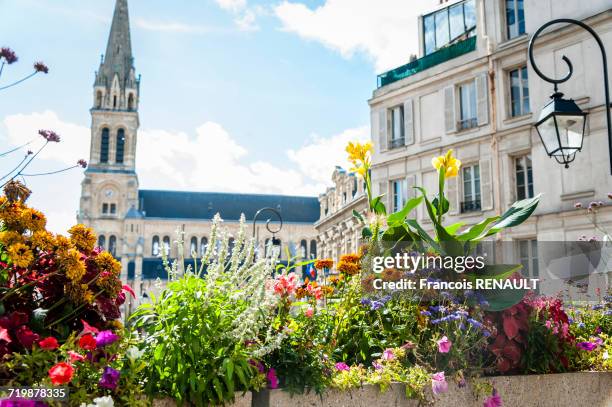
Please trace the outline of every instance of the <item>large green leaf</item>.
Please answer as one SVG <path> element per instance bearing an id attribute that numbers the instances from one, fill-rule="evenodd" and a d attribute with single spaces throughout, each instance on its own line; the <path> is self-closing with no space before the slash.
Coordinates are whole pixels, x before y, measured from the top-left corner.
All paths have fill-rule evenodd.
<path id="1" fill-rule="evenodd" d="M 445 227 L 446 231 L 451 235 L 455 236 L 457 231 L 463 226 L 465 225 L 465 222 L 458 222 L 451 225 Z"/>
<path id="2" fill-rule="evenodd" d="M 365 222 L 364 218 L 363 217 L 359 212 L 354 209 L 352 211 L 353 216 L 359 220 L 361 222 Z"/>
<path id="3" fill-rule="evenodd" d="M 465 277 L 469 280 L 473 282 L 478 278 L 502 279 L 506 279 L 518 272 L 522 269 L 522 265 L 508 264 L 496 264 L 492 265 L 486 265 L 480 270 L 473 272 L 469 273 L 465 273 Z"/>
<path id="4" fill-rule="evenodd" d="M 391 214 L 387 217 L 387 223 L 389 226 L 393 225 L 402 224 L 411 211 L 419 205 L 422 201 L 423 197 L 419 196 L 411 199 L 406 203 L 402 210 L 395 213 Z"/>
<path id="5" fill-rule="evenodd" d="M 372 199 L 370 206 L 376 214 L 385 215 L 386 215 L 386 208 L 383 202 L 382 203 L 383 194 Z"/>
<path id="6" fill-rule="evenodd" d="M 469 229 L 463 233 L 456 236 L 458 240 L 463 241 L 469 241 L 478 237 L 481 235 L 488 225 L 500 219 L 499 215 L 498 216 L 490 217 L 474 225 Z"/>
<path id="7" fill-rule="evenodd" d="M 439 245 L 420 225 L 416 219 L 407 219 L 406 222 L 409 226 L 415 230 L 420 238 L 421 239 L 426 242 L 435 250 L 440 253 L 442 249 Z"/>
<path id="8" fill-rule="evenodd" d="M 486 311 L 500 311 L 511 307 L 521 301 L 526 294 L 528 290 L 506 289 L 495 289 L 491 290 L 477 290 L 488 303 Z M 486 265 L 483 269 L 473 273 L 465 273 L 467 279 L 475 283 L 476 279 L 485 279 L 504 280 L 518 273 L 520 276 L 521 265 L 497 264 L 499 265 Z"/>
<path id="9" fill-rule="evenodd" d="M 450 234 L 446 230 L 438 221 L 435 214 L 435 209 L 427 197 L 425 189 L 420 187 L 416 187 L 421 193 L 425 202 L 429 216 L 432 221 L 437 237 L 438 242 L 442 244 L 443 253 L 452 256 L 459 256 L 463 255 L 463 245 Z"/>
<path id="10" fill-rule="evenodd" d="M 535 197 L 515 202 L 500 218 L 498 222 L 487 232 L 485 236 L 489 236 L 496 233 L 505 228 L 517 226 L 524 222 L 535 210 L 540 200 L 541 194 L 539 194 Z"/>

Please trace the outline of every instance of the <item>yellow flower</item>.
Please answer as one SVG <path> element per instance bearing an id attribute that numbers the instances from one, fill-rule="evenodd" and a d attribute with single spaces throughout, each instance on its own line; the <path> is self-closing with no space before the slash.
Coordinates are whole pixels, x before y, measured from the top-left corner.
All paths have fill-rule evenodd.
<path id="1" fill-rule="evenodd" d="M 43 213 L 35 209 L 25 207 L 21 213 L 21 222 L 24 227 L 29 230 L 33 232 L 45 229 L 46 223 L 46 219 Z"/>
<path id="2" fill-rule="evenodd" d="M 70 283 L 65 286 L 65 292 L 67 296 L 73 303 L 80 304 L 91 304 L 95 298 L 93 292 L 89 288 L 87 284 L 78 284 Z"/>
<path id="3" fill-rule="evenodd" d="M 99 254 L 95 259 L 95 262 L 100 271 L 106 271 L 111 273 L 117 276 L 121 273 L 121 265 L 109 252 L 105 251 Z"/>
<path id="4" fill-rule="evenodd" d="M 51 251 L 55 244 L 55 239 L 52 234 L 46 231 L 43 230 L 34 232 L 30 240 L 32 248 L 37 248 L 43 251 Z"/>
<path id="5" fill-rule="evenodd" d="M 85 265 L 81 260 L 81 254 L 78 250 L 74 249 L 68 249 L 64 255 L 60 255 L 59 262 L 66 274 L 66 275 L 71 281 L 76 282 L 80 281 L 86 271 Z"/>
<path id="6" fill-rule="evenodd" d="M 17 243 L 10 246 L 7 251 L 10 260 L 13 265 L 23 268 L 27 268 L 31 263 L 35 259 L 29 247 L 22 243 Z"/>
<path id="7" fill-rule="evenodd" d="M 7 231 L 0 232 L 0 243 L 4 246 L 8 246 L 12 245 L 16 243 L 24 243 L 24 239 L 22 235 L 17 232 L 9 230 Z"/>
<path id="8" fill-rule="evenodd" d="M 68 229 L 71 236 L 71 240 L 78 249 L 85 253 L 88 253 L 92 251 L 96 242 L 96 236 L 93 231 L 93 230 L 89 228 L 82 224 L 78 224 Z"/>
<path id="9" fill-rule="evenodd" d="M 61 255 L 65 254 L 67 251 L 74 248 L 74 246 L 70 239 L 62 235 L 57 235 L 55 239 L 55 249 L 58 254 Z"/>
<path id="10" fill-rule="evenodd" d="M 461 165 L 461 161 L 457 159 L 452 156 L 453 150 L 449 149 L 447 153 L 443 156 L 434 157 L 432 160 L 432 164 L 435 169 L 439 171 L 445 170 L 444 171 L 446 179 L 457 176 Z"/>
<path id="11" fill-rule="evenodd" d="M 371 142 L 367 142 L 363 144 L 358 142 L 354 143 L 350 141 L 347 147 L 346 146 L 346 151 L 349 155 L 349 160 L 352 162 L 360 161 L 365 162 L 368 158 L 367 154 L 373 152 L 373 147 Z"/>

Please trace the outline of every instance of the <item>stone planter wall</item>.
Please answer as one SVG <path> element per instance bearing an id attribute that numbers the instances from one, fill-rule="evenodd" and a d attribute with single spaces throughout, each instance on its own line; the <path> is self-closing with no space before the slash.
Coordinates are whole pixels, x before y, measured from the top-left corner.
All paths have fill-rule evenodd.
<path id="1" fill-rule="evenodd" d="M 504 407 L 525 407 L 529 406 L 546 407 L 612 407 L 612 372 L 583 372 L 561 374 L 495 377 L 485 379 L 493 384 L 502 398 Z M 253 394 L 252 407 L 375 407 L 381 406 L 414 407 L 420 406 L 418 401 L 406 399 L 403 385 L 395 385 L 382 394 L 376 386 L 369 386 L 345 392 L 332 390 L 320 396 L 313 393 L 293 396 L 281 390 L 268 390 Z M 428 398 L 434 400 L 434 407 L 482 407 L 485 396 L 474 397 L 470 384 L 464 388 L 459 388 L 453 384 L 449 384 L 449 392 L 435 397 L 429 391 Z"/>

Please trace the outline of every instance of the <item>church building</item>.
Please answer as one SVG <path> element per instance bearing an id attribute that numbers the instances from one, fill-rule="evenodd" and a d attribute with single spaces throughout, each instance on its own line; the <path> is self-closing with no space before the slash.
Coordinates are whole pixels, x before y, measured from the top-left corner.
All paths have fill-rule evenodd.
<path id="1" fill-rule="evenodd" d="M 319 218 L 319 203 L 317 197 L 211 192 L 189 192 L 140 189 L 136 165 L 136 154 L 138 138 L 140 93 L 141 80 L 135 71 L 131 43 L 127 0 L 116 0 L 115 8 L 106 52 L 95 75 L 91 113 L 91 132 L 90 163 L 83 180 L 78 221 L 93 228 L 98 235 L 98 244 L 108 250 L 121 261 L 123 268 L 123 280 L 131 283 L 140 299 L 149 290 L 156 279 L 166 277 L 160 256 L 163 247 L 168 248 L 171 258 L 179 257 L 176 246 L 177 230 L 183 234 L 185 243 L 185 258 L 201 252 L 208 242 L 213 216 L 219 212 L 229 230 L 236 230 L 242 213 L 251 224 L 258 209 L 272 208 L 282 216 L 282 229 L 273 235 L 266 227 L 266 220 L 271 219 L 271 230 L 278 229 L 277 219 L 271 210 L 262 214 L 256 228 L 250 226 L 261 248 L 270 239 L 280 246 L 281 258 L 287 259 L 287 250 L 291 257 L 314 258 L 317 252 L 316 231 L 313 225 Z"/>

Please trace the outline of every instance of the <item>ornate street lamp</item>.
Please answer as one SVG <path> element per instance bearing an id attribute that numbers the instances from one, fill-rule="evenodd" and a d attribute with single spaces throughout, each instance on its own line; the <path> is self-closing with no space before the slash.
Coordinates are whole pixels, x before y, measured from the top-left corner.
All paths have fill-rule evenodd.
<path id="1" fill-rule="evenodd" d="M 605 99 L 605 106 L 607 122 L 609 156 L 610 160 L 610 171 L 612 175 L 612 122 L 610 112 L 610 106 L 609 84 L 607 66 L 607 57 L 603 43 L 598 35 L 591 27 L 580 21 L 572 19 L 563 18 L 550 21 L 541 26 L 534 34 L 529 43 L 528 50 L 530 62 L 533 69 L 539 77 L 548 82 L 554 84 L 554 92 L 551 96 L 551 101 L 543 109 L 535 126 L 549 157 L 554 157 L 556 161 L 568 168 L 570 163 L 574 160 L 577 152 L 581 151 L 586 127 L 586 113 L 581 110 L 572 99 L 568 100 L 563 98 L 563 94 L 558 91 L 558 84 L 569 80 L 573 73 L 573 66 L 571 62 L 566 56 L 561 57 L 568 66 L 569 70 L 565 77 L 558 79 L 548 77 L 540 71 L 535 62 L 533 52 L 533 47 L 536 39 L 544 29 L 555 24 L 566 23 L 580 26 L 591 34 L 599 46 L 602 55 L 603 63 Z"/>
<path id="2" fill-rule="evenodd" d="M 272 228 L 272 219 L 268 218 L 266 221 L 266 228 L 268 232 L 272 234 L 272 255 L 280 255 L 281 241 L 275 237 L 275 234 L 280 232 L 281 228 L 282 230 L 283 222 L 282 217 L 279 211 L 271 207 L 265 207 L 258 210 L 255 214 L 253 220 L 253 230 L 252 234 L 255 239 L 256 235 L 256 223 L 260 215 L 265 212 L 270 212 L 275 215 L 278 219 L 279 224 L 277 229 Z"/>

